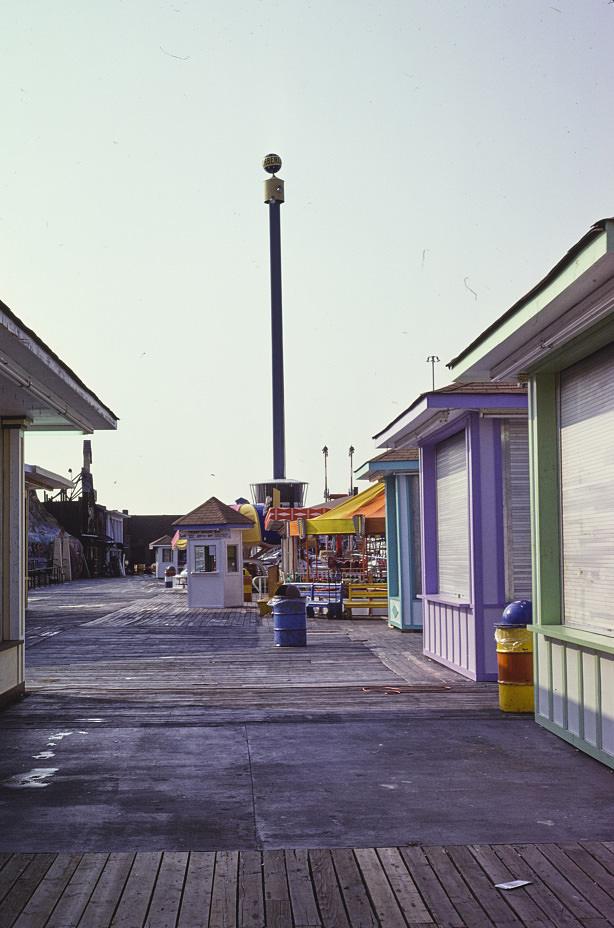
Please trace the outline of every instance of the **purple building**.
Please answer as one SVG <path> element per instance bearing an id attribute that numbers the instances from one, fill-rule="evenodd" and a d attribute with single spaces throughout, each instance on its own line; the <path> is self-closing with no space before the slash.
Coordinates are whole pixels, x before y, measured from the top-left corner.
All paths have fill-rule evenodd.
<path id="1" fill-rule="evenodd" d="M 420 448 L 421 553 L 424 654 L 474 680 L 488 681 L 498 679 L 494 627 L 506 605 L 514 599 L 531 598 L 531 566 L 529 466 L 526 387 L 515 384 L 455 384 L 420 396 L 410 407 L 374 437 L 380 448 Z"/>

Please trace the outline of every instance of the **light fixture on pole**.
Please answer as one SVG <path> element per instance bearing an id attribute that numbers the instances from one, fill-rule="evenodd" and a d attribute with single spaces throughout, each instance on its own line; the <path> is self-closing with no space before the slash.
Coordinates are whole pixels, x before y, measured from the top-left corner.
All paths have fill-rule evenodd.
<path id="1" fill-rule="evenodd" d="M 328 501 L 329 497 L 327 475 L 327 464 L 328 452 L 328 448 L 326 445 L 322 448 L 322 452 L 324 456 L 324 500 Z"/>
<path id="2" fill-rule="evenodd" d="M 435 364 L 440 362 L 440 358 L 434 355 L 430 355 L 432 356 L 427 357 L 426 362 L 431 364 L 432 368 L 432 390 L 435 391 Z"/>
<path id="3" fill-rule="evenodd" d="M 354 491 L 353 484 L 353 457 L 355 449 L 351 444 L 349 448 L 350 468 L 350 495 L 353 495 Z"/>

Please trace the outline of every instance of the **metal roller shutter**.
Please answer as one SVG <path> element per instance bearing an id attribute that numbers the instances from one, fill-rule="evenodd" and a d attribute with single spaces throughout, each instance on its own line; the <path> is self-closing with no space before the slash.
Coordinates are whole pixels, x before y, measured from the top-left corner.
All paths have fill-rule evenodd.
<path id="1" fill-rule="evenodd" d="M 502 427 L 503 460 L 504 464 L 504 493 L 506 540 L 506 599 L 511 600 L 532 598 L 531 533 L 530 508 L 529 455 L 528 425 L 526 419 L 519 420 L 511 419 L 503 422 Z"/>
<path id="2" fill-rule="evenodd" d="M 559 379 L 560 423 L 561 516 L 563 568 L 563 601 L 564 623 L 571 626 L 612 635 L 614 631 L 614 342 L 600 351 L 562 372 Z"/>
<path id="3" fill-rule="evenodd" d="M 439 593 L 466 599 L 470 596 L 469 565 L 468 484 L 465 433 L 464 431 L 437 445 L 436 453 L 437 513 L 437 536 Z"/>

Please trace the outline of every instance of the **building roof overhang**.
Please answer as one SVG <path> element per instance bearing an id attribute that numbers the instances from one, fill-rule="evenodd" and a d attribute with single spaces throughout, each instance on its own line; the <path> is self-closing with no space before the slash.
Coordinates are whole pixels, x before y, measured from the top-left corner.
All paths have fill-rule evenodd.
<path id="1" fill-rule="evenodd" d="M 150 543 L 148 547 L 151 550 L 157 547 L 172 547 L 173 540 L 170 535 L 167 534 L 155 540 Z"/>
<path id="2" fill-rule="evenodd" d="M 386 477 L 398 474 L 419 473 L 419 452 L 417 448 L 404 448 L 396 450 L 389 450 L 371 459 L 355 470 L 356 479 L 367 479 L 371 481 L 382 481 Z"/>
<path id="3" fill-rule="evenodd" d="M 498 319 L 448 365 L 456 381 L 502 381 L 557 367 L 557 359 L 565 354 L 569 362 L 589 352 L 614 337 L 614 219 L 604 219 L 594 225 L 541 282 Z"/>
<path id="4" fill-rule="evenodd" d="M 253 520 L 242 513 L 225 504 L 215 497 L 211 498 L 187 514 L 174 521 L 173 526 L 179 527 L 183 530 L 198 531 L 206 529 L 235 528 L 246 530 L 253 528 Z"/>
<path id="5" fill-rule="evenodd" d="M 74 489 L 74 482 L 60 475 L 42 468 L 36 465 L 32 465 L 24 464 L 26 489 L 38 489 L 53 490 L 57 489 L 68 490 Z"/>
<path id="6" fill-rule="evenodd" d="M 28 429 L 43 431 L 75 431 L 88 434 L 95 430 L 117 428 L 117 417 L 80 379 L 35 333 L 21 322 L 4 303 L 0 302 L 0 394 L 2 398 L 2 416 L 14 419 L 21 418 L 29 420 Z"/>
<path id="7" fill-rule="evenodd" d="M 458 392 L 445 392 L 448 388 L 422 395 L 391 423 L 374 437 L 378 447 L 398 449 L 419 446 L 424 439 L 443 428 L 448 428 L 457 420 L 461 420 L 470 412 L 475 412 L 488 417 L 496 416 L 507 417 L 527 414 L 527 397 L 525 388 L 512 387 L 509 393 L 498 391 L 494 393 L 484 384 L 484 392 L 463 392 L 462 386 L 456 388 Z"/>

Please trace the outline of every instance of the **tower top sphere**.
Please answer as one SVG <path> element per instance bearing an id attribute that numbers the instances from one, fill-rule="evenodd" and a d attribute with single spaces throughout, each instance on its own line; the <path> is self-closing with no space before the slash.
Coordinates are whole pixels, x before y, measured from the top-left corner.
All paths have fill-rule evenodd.
<path id="1" fill-rule="evenodd" d="M 265 171 L 271 174 L 274 174 L 282 168 L 282 161 L 279 155 L 272 153 L 265 155 L 262 163 Z"/>

